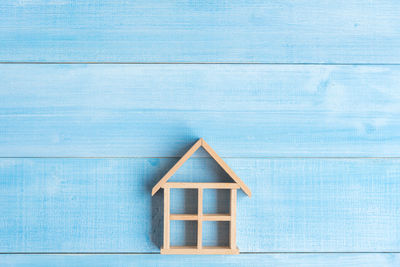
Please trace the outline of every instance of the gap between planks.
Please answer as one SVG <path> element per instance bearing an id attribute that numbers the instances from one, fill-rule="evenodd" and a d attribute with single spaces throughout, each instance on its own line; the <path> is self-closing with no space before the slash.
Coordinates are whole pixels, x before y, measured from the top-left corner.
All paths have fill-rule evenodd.
<path id="1" fill-rule="evenodd" d="M 102 65 L 100 64 L 109 65 L 305 65 L 328 66 L 330 65 L 335 66 L 393 66 L 399 66 L 400 63 L 368 63 L 354 62 L 350 63 L 336 62 L 329 63 L 323 62 L 266 62 L 178 62 L 118 62 L 98 61 L 100 62 L 84 61 L 54 61 L 50 62 L 32 61 L 0 61 L 0 64 L 28 64 L 35 65 L 33 64 L 42 65 L 70 64 L 73 65 L 85 64 Z"/>
<path id="2" fill-rule="evenodd" d="M 0 252 L 0 255 L 148 255 L 146 254 L 154 255 L 161 254 L 158 252 Z M 350 252 L 343 251 L 331 252 L 285 252 L 279 251 L 281 252 L 240 252 L 240 254 L 298 254 L 400 254 L 400 251 L 389 252 L 387 251 L 372 251 Z"/>

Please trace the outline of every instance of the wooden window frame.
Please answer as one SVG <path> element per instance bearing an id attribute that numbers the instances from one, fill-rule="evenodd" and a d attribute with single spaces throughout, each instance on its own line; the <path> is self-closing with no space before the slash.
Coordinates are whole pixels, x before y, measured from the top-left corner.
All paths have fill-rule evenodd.
<path id="1" fill-rule="evenodd" d="M 236 213 L 237 191 L 240 187 L 237 183 L 179 183 L 168 182 L 163 185 L 164 193 L 164 243 L 160 254 L 239 254 L 239 250 L 236 245 Z M 170 188 L 193 189 L 197 189 L 198 194 L 197 203 L 198 203 L 197 214 L 170 214 Z M 170 246 L 170 224 L 171 220 L 193 221 L 197 221 L 197 246 Z M 203 214 L 203 193 L 204 189 L 226 189 L 230 190 L 230 214 Z M 202 239 L 203 221 L 225 221 L 229 222 L 229 246 L 203 246 Z"/>

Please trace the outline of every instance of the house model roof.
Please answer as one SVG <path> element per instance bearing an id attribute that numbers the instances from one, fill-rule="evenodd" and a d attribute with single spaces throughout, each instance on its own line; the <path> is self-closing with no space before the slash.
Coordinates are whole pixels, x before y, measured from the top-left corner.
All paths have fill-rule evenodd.
<path id="1" fill-rule="evenodd" d="M 183 164 L 187 160 L 202 146 L 207 152 L 219 165 L 240 187 L 250 198 L 251 194 L 251 191 L 246 185 L 221 158 L 217 154 L 201 137 L 179 160 L 160 180 L 152 189 L 152 197 L 168 180 Z"/>

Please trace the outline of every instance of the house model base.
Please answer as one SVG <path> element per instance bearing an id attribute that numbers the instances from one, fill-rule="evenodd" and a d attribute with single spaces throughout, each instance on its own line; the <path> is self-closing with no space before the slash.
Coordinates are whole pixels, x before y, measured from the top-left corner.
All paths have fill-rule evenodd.
<path id="1" fill-rule="evenodd" d="M 234 249 L 232 249 L 228 247 L 203 247 L 199 249 L 195 246 L 191 247 L 187 246 L 176 247 L 172 246 L 170 248 L 166 249 L 167 248 L 162 248 L 161 250 L 161 254 L 200 254 L 205 255 L 210 254 L 208 255 L 215 254 L 213 255 L 220 254 L 231 255 L 235 254 L 239 254 L 239 250 L 238 248 Z"/>
<path id="2" fill-rule="evenodd" d="M 242 189 L 249 197 L 251 194 L 250 190 L 242 181 L 215 152 L 203 139 L 199 139 L 185 154 L 152 189 L 152 195 L 162 188 L 164 192 L 164 215 L 163 248 L 161 248 L 161 254 L 239 254 L 239 250 L 236 245 L 236 212 L 237 190 Z M 168 182 L 166 181 L 174 174 L 191 155 L 202 146 L 211 156 L 233 180 L 235 182 L 219 183 Z M 198 197 L 198 208 L 197 214 L 170 214 L 170 191 L 177 188 L 184 189 L 196 189 Z M 170 220 L 193 221 L 197 221 L 197 246 L 170 246 Z M 203 221 L 224 221 L 229 222 L 229 246 L 219 246 L 215 247 L 203 246 L 202 241 Z M 209 214 L 203 213 L 203 191 L 206 189 L 230 190 L 230 212 L 227 214 Z"/>

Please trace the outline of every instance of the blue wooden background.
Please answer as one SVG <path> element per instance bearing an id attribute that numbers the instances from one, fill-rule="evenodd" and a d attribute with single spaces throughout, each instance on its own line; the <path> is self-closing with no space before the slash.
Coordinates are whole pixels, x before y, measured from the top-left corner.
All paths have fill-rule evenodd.
<path id="1" fill-rule="evenodd" d="M 0 266 L 321 266 L 400 266 L 400 3 L 393 0 L 371 1 L 352 0 L 340 1 L 142 1 L 2 0 L 0 8 Z M 162 192 L 152 198 L 149 191 L 156 182 L 199 137 L 203 137 L 224 159 L 253 191 L 251 199 L 239 192 L 237 225 L 238 245 L 242 254 L 235 256 L 175 256 L 158 254 L 162 238 Z M 227 179 L 227 175 L 200 150 L 173 177 L 177 180 L 207 179 L 214 181 Z M 171 240 L 177 244 L 194 242 L 192 226 L 173 223 Z M 172 200 L 172 210 L 181 212 L 191 210 L 193 197 L 178 190 Z M 226 242 L 220 225 L 206 224 L 206 244 Z M 227 196 L 210 192 L 205 195 L 207 210 L 222 210 Z"/>

